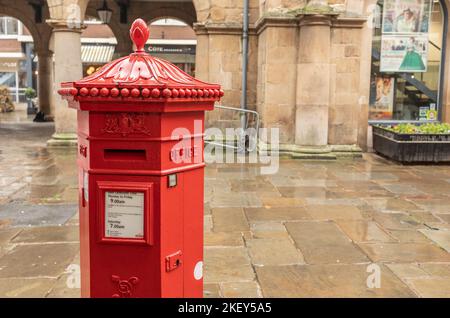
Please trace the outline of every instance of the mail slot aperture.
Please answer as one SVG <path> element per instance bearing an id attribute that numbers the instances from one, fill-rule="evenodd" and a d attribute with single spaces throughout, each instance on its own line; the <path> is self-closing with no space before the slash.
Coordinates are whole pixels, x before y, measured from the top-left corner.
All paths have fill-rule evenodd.
<path id="1" fill-rule="evenodd" d="M 122 160 L 126 161 L 131 160 L 146 160 L 146 150 L 140 149 L 104 149 L 104 159 L 107 160 Z"/>

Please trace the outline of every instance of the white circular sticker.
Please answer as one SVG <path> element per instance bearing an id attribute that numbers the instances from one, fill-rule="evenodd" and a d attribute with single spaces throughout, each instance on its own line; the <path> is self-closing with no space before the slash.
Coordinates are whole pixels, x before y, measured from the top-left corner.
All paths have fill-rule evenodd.
<path id="1" fill-rule="evenodd" d="M 195 265 L 194 272 L 194 277 L 197 281 L 198 280 L 202 279 L 203 275 L 203 263 L 204 262 L 200 261 Z"/>

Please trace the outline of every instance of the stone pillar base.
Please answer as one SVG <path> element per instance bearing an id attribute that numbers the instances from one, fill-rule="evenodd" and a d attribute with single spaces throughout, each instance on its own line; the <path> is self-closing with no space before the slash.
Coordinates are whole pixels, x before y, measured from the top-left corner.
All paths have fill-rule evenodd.
<path id="1" fill-rule="evenodd" d="M 57 133 L 53 134 L 51 139 L 47 141 L 47 147 L 77 147 L 77 135 L 74 133 Z"/>
<path id="2" fill-rule="evenodd" d="M 347 158 L 351 159 L 362 158 L 363 152 L 361 148 L 355 145 L 338 145 L 316 146 L 301 146 L 293 144 L 281 144 L 279 148 L 279 153 L 280 157 L 286 157 L 294 159 L 313 160 L 334 160 Z M 270 148 L 270 145 L 262 143 L 261 142 L 258 146 L 259 151 L 267 152 Z"/>

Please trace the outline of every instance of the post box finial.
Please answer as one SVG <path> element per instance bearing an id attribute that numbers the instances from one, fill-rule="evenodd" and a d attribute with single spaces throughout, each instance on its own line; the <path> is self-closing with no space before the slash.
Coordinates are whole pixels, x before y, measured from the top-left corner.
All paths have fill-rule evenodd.
<path id="1" fill-rule="evenodd" d="M 144 52 L 144 46 L 146 43 L 149 37 L 149 29 L 147 25 L 143 19 L 137 18 L 133 23 L 130 30 L 130 36 L 132 40 L 136 47 L 135 53 L 139 53 Z"/>

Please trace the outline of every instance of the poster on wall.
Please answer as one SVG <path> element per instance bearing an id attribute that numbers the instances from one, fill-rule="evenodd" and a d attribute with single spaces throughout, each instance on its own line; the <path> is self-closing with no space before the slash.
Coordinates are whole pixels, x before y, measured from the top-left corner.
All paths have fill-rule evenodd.
<path id="1" fill-rule="evenodd" d="M 422 35 L 413 36 L 407 35 L 383 35 L 381 46 L 381 50 L 380 71 L 385 72 L 427 72 L 428 56 L 428 35 Z"/>
<path id="2" fill-rule="evenodd" d="M 406 34 L 415 33 L 428 33 L 429 29 L 429 24 L 431 12 L 432 0 L 384 0 L 383 19 L 383 33 L 408 33 Z"/>
<path id="3" fill-rule="evenodd" d="M 377 76 L 372 84 L 372 89 L 374 93 L 372 94 L 373 98 L 370 103 L 369 116 L 369 120 L 391 120 L 393 116 L 394 97 L 395 83 L 395 78 L 387 76 Z"/>
<path id="4" fill-rule="evenodd" d="M 429 38 L 428 34 L 431 14 L 432 0 L 384 0 L 383 16 L 382 37 L 380 69 L 381 72 L 427 72 Z"/>

